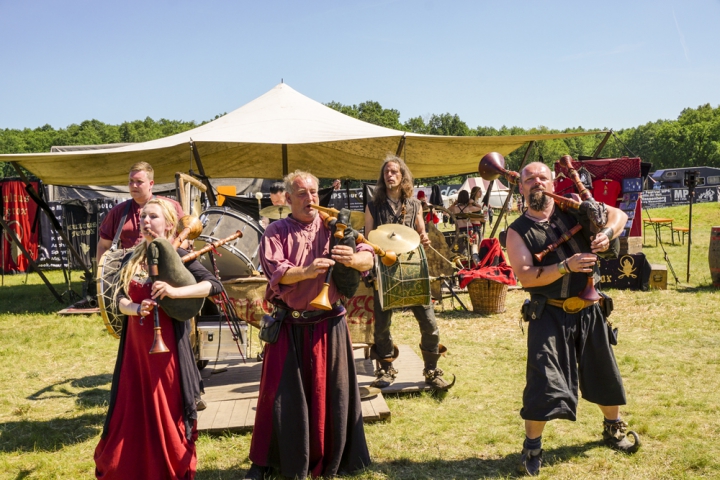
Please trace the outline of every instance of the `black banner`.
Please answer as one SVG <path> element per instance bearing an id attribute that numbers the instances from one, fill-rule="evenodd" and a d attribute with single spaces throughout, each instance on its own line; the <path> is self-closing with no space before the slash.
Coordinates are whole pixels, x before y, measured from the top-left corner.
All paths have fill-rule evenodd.
<path id="1" fill-rule="evenodd" d="M 98 239 L 98 231 L 101 220 L 114 205 L 113 201 L 108 199 L 95 199 L 91 200 L 74 200 L 63 202 L 63 227 L 69 239 L 76 251 L 80 253 L 86 266 L 90 267 L 96 255 Z M 79 261 L 72 257 L 70 264 L 72 268 L 81 268 Z"/>
<path id="2" fill-rule="evenodd" d="M 647 291 L 651 272 L 651 267 L 643 253 L 629 255 L 623 255 L 616 259 L 605 260 L 601 258 L 600 261 L 601 285 L 603 289 L 608 288 L 639 290 Z"/>
<path id="3" fill-rule="evenodd" d="M 667 189 L 656 189 L 643 191 L 642 200 L 644 207 L 651 208 L 657 208 L 689 204 L 688 188 L 669 188 Z M 699 203 L 720 202 L 720 187 L 716 186 L 699 186 L 695 188 L 695 198 L 693 203 Z"/>
<path id="4" fill-rule="evenodd" d="M 39 253 L 37 262 L 40 268 L 45 269 L 59 269 L 68 266 L 67 249 L 61 236 L 54 230 L 51 222 L 43 211 L 40 217 L 40 238 L 38 252 Z M 57 221 L 62 225 L 62 206 L 61 202 L 47 202 Z"/>

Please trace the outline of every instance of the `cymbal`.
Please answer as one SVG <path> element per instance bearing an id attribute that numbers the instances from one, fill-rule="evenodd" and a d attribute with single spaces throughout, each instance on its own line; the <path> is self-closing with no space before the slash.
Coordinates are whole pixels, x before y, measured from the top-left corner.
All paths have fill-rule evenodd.
<path id="1" fill-rule="evenodd" d="M 288 216 L 291 212 L 291 207 L 288 205 L 271 205 L 273 206 L 266 207 L 260 210 L 260 215 L 269 219 L 275 220 L 284 218 Z"/>
<path id="2" fill-rule="evenodd" d="M 454 215 L 456 220 L 464 220 L 473 219 L 484 220 L 484 214 L 480 213 L 458 213 Z"/>
<path id="3" fill-rule="evenodd" d="M 413 229 L 404 225 L 394 224 L 386 224 L 378 227 L 368 234 L 368 240 L 372 243 L 378 246 L 384 250 L 391 251 L 397 254 L 405 253 L 415 249 L 420 243 L 420 235 Z"/>

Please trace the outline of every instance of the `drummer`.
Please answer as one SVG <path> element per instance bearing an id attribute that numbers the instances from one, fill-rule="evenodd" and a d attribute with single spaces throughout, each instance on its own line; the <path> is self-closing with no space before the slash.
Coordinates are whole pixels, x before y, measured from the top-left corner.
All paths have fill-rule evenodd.
<path id="1" fill-rule="evenodd" d="M 285 191 L 285 187 L 283 182 L 275 182 L 270 188 L 270 199 L 273 206 L 278 205 L 282 206 L 287 205 Z M 266 217 L 261 217 L 260 222 L 264 229 L 268 226 L 271 220 Z"/>
<path id="2" fill-rule="evenodd" d="M 412 228 L 419 234 L 422 245 L 430 246 L 430 240 L 425 230 L 425 225 L 423 220 L 421 203 L 413 197 L 413 178 L 404 161 L 400 157 L 389 155 L 383 163 L 372 201 L 368 203 L 365 212 L 365 227 L 368 234 L 378 226 L 395 223 Z M 383 311 L 380 307 L 379 293 L 375 289 L 374 308 L 375 329 L 374 334 L 374 344 L 371 349 L 371 356 L 376 362 L 375 380 L 371 385 L 380 388 L 385 388 L 393 383 L 398 373 L 393 363 L 400 353 L 393 341 L 390 330 L 392 315 L 392 310 Z M 439 330 L 432 305 L 410 307 L 420 327 L 421 339 L 420 347 L 424 362 L 423 374 L 428 385 L 437 390 L 445 390 L 451 387 L 442 377 L 444 373 L 437 365 L 437 361 L 445 349 L 439 342 Z"/>

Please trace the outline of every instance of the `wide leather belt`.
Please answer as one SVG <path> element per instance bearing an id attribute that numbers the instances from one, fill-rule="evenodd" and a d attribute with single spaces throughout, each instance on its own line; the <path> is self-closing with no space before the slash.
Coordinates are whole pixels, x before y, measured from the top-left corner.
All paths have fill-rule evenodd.
<path id="1" fill-rule="evenodd" d="M 288 308 L 277 306 L 276 309 L 282 309 L 286 310 L 289 315 L 293 318 L 297 319 L 302 318 L 307 319 L 315 317 L 324 314 L 328 313 L 333 310 L 337 307 L 342 305 L 341 301 L 339 300 L 333 304 L 333 309 L 329 311 L 327 310 L 296 310 Z"/>
<path id="2" fill-rule="evenodd" d="M 581 310 L 599 302 L 597 301 L 591 301 L 582 299 L 578 297 L 571 297 L 566 299 L 548 299 L 546 303 L 553 306 L 561 308 L 567 313 L 571 313 L 571 314 L 580 312 Z"/>

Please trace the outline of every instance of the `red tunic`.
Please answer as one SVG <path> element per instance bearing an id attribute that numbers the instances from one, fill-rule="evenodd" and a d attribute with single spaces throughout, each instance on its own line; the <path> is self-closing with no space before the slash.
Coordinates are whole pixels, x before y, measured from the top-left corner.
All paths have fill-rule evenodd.
<path id="1" fill-rule="evenodd" d="M 163 339 L 171 352 L 150 355 L 148 352 L 154 339 L 153 316 L 145 317 L 141 326 L 136 316 L 129 317 L 126 326 L 127 330 L 117 396 L 107 434 L 95 449 L 96 477 L 104 479 L 131 479 L 136 478 L 169 479 L 194 479 L 197 460 L 195 446 L 197 431 L 193 432 L 191 442 L 186 439 L 183 418 L 183 402 L 181 392 L 177 345 L 172 321 L 161 309 L 159 313 Z M 150 297 L 151 282 L 140 284 L 132 281 L 129 288 L 129 296 L 135 303 Z"/>

